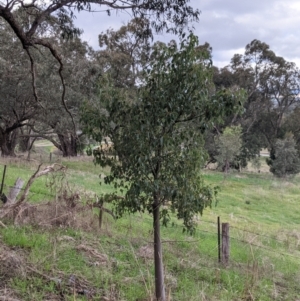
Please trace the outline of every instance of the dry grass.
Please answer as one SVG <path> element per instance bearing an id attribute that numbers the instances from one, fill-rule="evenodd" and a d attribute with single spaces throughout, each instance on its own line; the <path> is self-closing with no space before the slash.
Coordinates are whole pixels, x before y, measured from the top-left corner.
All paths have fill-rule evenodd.
<path id="1" fill-rule="evenodd" d="M 25 254 L 20 253 L 15 251 L 10 248 L 6 247 L 5 245 L 1 244 L 0 249 L 0 280 L 1 278 L 0 285 L 0 289 L 5 289 L 6 283 L 5 279 L 9 279 L 16 276 L 26 277 L 26 269 L 24 268 L 26 265 Z"/>
<path id="2" fill-rule="evenodd" d="M 34 225 L 46 228 L 61 227 L 70 227 L 73 229 L 80 229 L 86 231 L 95 231 L 98 227 L 98 218 L 95 213 L 92 204 L 92 199 L 90 202 L 86 203 L 82 201 L 80 195 L 76 192 L 69 195 L 66 191 L 65 195 L 59 197 L 55 200 L 34 204 L 27 202 L 22 203 L 9 214 L 6 217 L 6 221 L 13 220 L 16 225 Z"/>

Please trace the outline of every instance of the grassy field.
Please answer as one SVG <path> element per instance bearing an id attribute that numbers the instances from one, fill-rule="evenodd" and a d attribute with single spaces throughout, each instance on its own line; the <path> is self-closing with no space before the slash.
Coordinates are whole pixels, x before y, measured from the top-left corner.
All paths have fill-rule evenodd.
<path id="1" fill-rule="evenodd" d="M 109 214 L 105 214 L 102 229 L 98 228 L 98 211 L 90 206 L 99 194 L 111 191 L 111 187 L 99 184 L 101 178 L 109 172 L 93 165 L 91 157 L 79 157 L 75 159 L 64 159 L 57 156 L 51 159 L 67 168 L 63 174 L 38 178 L 30 189 L 29 201 L 14 223 L 12 219 L 4 218 L 0 227 L 0 300 L 118 300 L 139 301 L 154 300 L 152 234 L 152 221 L 150 216 L 146 214 L 127 215 L 116 221 Z M 218 202 L 204 212 L 203 216 L 195 217 L 198 223 L 197 234 L 190 236 L 184 233 L 181 223 L 174 218 L 168 228 L 162 228 L 162 234 L 167 291 L 169 300 L 179 301 L 206 300 L 298 300 L 300 295 L 300 206 L 299 201 L 300 189 L 297 178 L 288 181 L 275 179 L 268 173 L 258 173 L 246 171 L 230 174 L 225 178 L 221 172 L 205 171 L 204 176 L 207 183 L 220 187 Z M 0 175 L 4 165 L 7 164 L 7 172 L 4 189 L 6 193 L 18 176 L 27 181 L 34 172 L 39 162 L 16 159 L 12 160 L 0 160 Z M 218 215 L 222 221 L 230 224 L 230 260 L 227 266 L 218 263 L 217 232 L 217 219 Z M 49 149 L 36 152 L 36 160 L 42 160 L 49 165 Z"/>

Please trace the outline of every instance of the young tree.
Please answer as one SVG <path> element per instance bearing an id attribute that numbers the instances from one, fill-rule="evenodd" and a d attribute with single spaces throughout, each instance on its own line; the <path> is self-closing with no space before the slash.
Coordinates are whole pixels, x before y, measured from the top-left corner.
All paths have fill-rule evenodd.
<path id="1" fill-rule="evenodd" d="M 296 148 L 296 144 L 292 134 L 288 133 L 284 139 L 278 139 L 275 144 L 275 153 L 273 157 L 267 160 L 270 166 L 270 170 L 275 176 L 280 177 L 285 177 L 289 175 L 294 175 L 300 172 L 300 160 L 299 155 Z"/>
<path id="2" fill-rule="evenodd" d="M 241 133 L 242 135 L 242 128 L 239 126 L 232 126 L 230 127 L 226 127 L 224 131 L 218 138 L 217 142 L 218 154 L 216 157 L 216 159 L 218 163 L 226 173 L 228 173 L 230 166 L 236 164 L 235 160 L 238 155 L 239 155 L 242 144 Z"/>
<path id="3" fill-rule="evenodd" d="M 204 208 L 210 205 L 215 195 L 216 190 L 204 184 L 200 171 L 206 159 L 201 128 L 209 127 L 211 123 L 232 112 L 239 107 L 238 98 L 224 90 L 216 95 L 210 96 L 211 81 L 212 75 L 210 63 L 204 59 L 201 51 L 197 50 L 198 39 L 191 33 L 187 39 L 183 38 L 178 48 L 174 43 L 168 46 L 162 44 L 153 55 L 155 59 L 151 61 L 145 85 L 139 89 L 139 93 L 136 99 L 127 99 L 123 92 L 118 90 L 108 83 L 100 90 L 99 104 L 86 103 L 83 121 L 86 132 L 98 141 L 111 139 L 112 146 L 108 155 L 106 146 L 94 152 L 95 162 L 103 166 L 109 166 L 111 170 L 110 174 L 105 179 L 106 183 L 114 184 L 117 192 L 105 196 L 106 200 L 111 200 L 115 206 L 116 215 L 120 216 L 126 212 L 148 211 L 153 217 L 154 241 L 155 283 L 157 301 L 165 301 L 164 275 L 162 249 L 160 233 L 160 220 L 165 225 L 168 221 L 170 211 L 175 212 L 178 218 L 183 220 L 184 225 L 189 232 L 194 230 L 193 216 L 198 213 L 202 213 Z M 124 196 L 117 196 L 119 190 L 124 190 Z M 161 209 L 164 204 L 169 206 Z"/>

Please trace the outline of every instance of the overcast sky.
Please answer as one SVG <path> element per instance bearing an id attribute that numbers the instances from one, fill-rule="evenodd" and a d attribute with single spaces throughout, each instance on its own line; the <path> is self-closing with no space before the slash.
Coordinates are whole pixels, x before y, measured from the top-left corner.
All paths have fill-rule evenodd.
<path id="1" fill-rule="evenodd" d="M 222 67 L 228 65 L 232 56 L 236 53 L 243 53 L 246 45 L 254 39 L 267 43 L 276 54 L 285 58 L 286 60 L 295 62 L 300 68 L 300 0 L 252 0 L 191 0 L 190 5 L 199 9 L 201 13 L 199 22 L 193 24 L 195 28 L 195 34 L 199 36 L 201 44 L 209 42 L 213 49 L 213 61 L 215 66 Z M 113 13 L 110 17 L 104 12 L 94 12 L 90 13 L 80 13 L 75 21 L 75 25 L 85 30 L 82 36 L 93 48 L 98 49 L 98 34 L 110 27 L 116 29 L 130 20 L 131 16 L 125 12 Z M 172 37 L 165 35 L 159 35 L 156 39 L 167 42 Z"/>

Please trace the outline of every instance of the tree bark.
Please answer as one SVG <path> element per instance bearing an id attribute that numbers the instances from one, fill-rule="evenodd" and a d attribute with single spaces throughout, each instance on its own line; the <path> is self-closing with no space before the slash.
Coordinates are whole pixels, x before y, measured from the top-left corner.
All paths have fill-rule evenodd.
<path id="1" fill-rule="evenodd" d="M 72 135 L 68 136 L 69 135 L 58 134 L 58 138 L 60 142 L 60 150 L 62 151 L 63 155 L 63 157 L 76 157 L 77 155 L 77 138 Z"/>
<path id="2" fill-rule="evenodd" d="M 15 157 L 16 156 L 15 152 L 15 148 L 17 143 L 17 134 L 16 130 L 14 131 L 8 132 L 0 130 L 0 142 L 1 156 L 3 157 L 12 156 L 10 157 Z"/>
<path id="3" fill-rule="evenodd" d="M 153 218 L 154 240 L 154 254 L 155 276 L 155 282 L 156 300 L 159 301 L 164 301 L 166 300 L 164 280 L 164 273 L 162 253 L 162 248 L 160 236 L 160 208 L 159 199 L 156 193 L 154 193 L 153 198 Z"/>
<path id="4" fill-rule="evenodd" d="M 29 152 L 31 149 L 36 138 L 33 138 L 30 136 L 32 131 L 31 128 L 27 128 L 25 131 L 23 128 L 20 128 L 21 134 L 19 137 L 18 141 L 19 149 L 22 152 Z"/>

